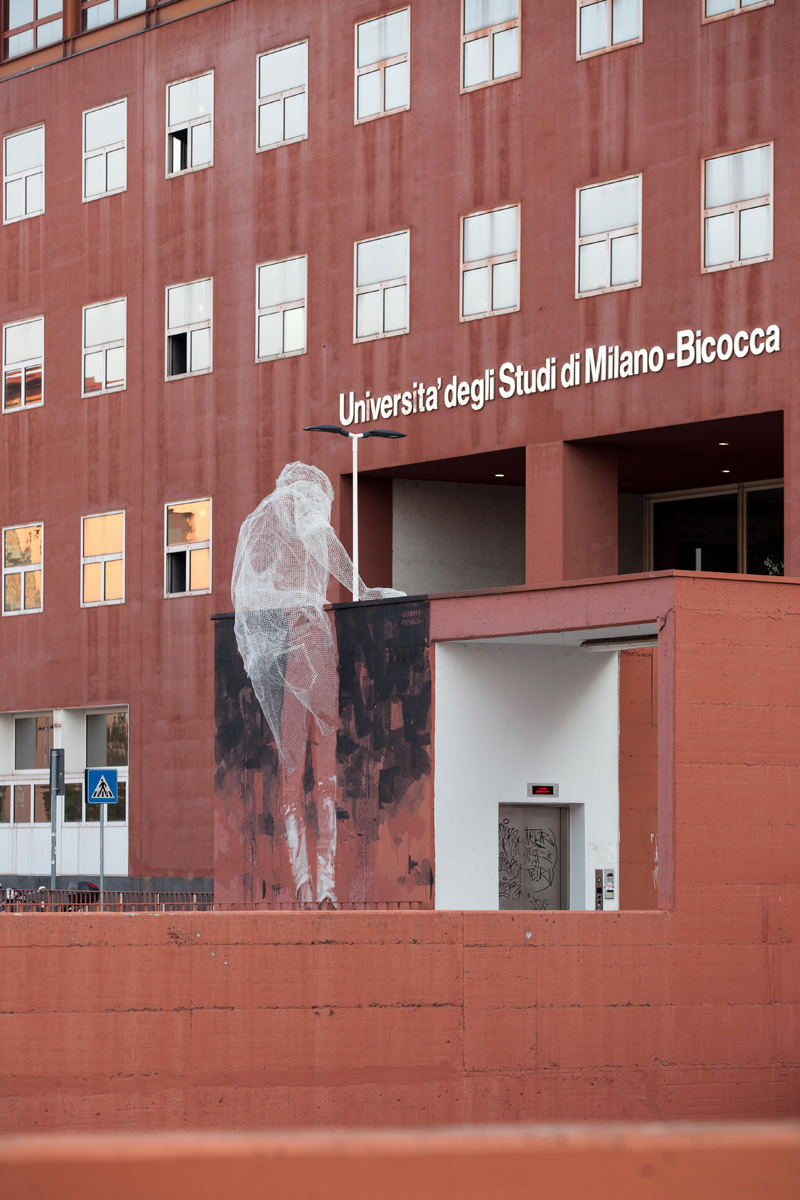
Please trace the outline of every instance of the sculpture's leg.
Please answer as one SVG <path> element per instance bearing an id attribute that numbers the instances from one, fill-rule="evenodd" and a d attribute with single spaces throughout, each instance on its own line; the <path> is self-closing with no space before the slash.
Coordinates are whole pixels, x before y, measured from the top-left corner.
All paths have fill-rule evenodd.
<path id="1" fill-rule="evenodd" d="M 336 774 L 317 781 L 317 820 L 318 824 L 317 843 L 317 863 L 316 896 L 317 902 L 329 901 L 335 906 L 336 900 L 334 889 L 334 870 L 337 834 L 336 801 Z"/>
<path id="2" fill-rule="evenodd" d="M 305 902 L 311 902 L 313 898 L 311 875 L 308 859 L 305 817 L 302 811 L 303 806 L 302 791 L 302 773 L 294 772 L 291 776 L 284 778 L 284 804 L 283 808 L 286 842 L 291 867 L 296 899 Z"/>

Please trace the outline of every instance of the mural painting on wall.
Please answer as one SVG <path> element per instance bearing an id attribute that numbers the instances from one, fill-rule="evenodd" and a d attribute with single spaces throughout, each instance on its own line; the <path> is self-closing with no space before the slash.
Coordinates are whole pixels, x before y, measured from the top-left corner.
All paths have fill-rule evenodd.
<path id="1" fill-rule="evenodd" d="M 334 906 L 341 901 L 393 900 L 432 886 L 428 821 L 413 818 L 422 805 L 430 775 L 430 677 L 427 603 L 344 606 L 336 611 L 336 639 L 324 604 L 330 575 L 352 587 L 353 564 L 329 524 L 333 492 L 326 475 L 299 462 L 283 469 L 275 489 L 242 524 L 231 583 L 236 619 L 216 621 L 216 737 L 215 886 L 220 899 L 313 902 Z M 367 589 L 359 579 L 359 598 L 374 601 L 403 596 L 392 589 Z"/>

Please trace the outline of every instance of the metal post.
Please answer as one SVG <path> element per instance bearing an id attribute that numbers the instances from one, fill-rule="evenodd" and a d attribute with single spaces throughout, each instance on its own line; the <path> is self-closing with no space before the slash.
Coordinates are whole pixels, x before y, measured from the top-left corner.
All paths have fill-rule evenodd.
<path id="1" fill-rule="evenodd" d="M 359 557 L 358 538 L 359 534 L 358 527 L 358 444 L 361 434 L 350 434 L 353 455 L 352 460 L 352 543 L 353 577 L 352 595 L 354 601 L 359 601 Z"/>
<path id="2" fill-rule="evenodd" d="M 57 845 L 57 820 L 59 796 L 64 794 L 64 749 L 60 748 L 50 750 L 50 794 L 51 816 L 51 877 L 50 884 L 51 892 L 56 891 Z"/>
<path id="3" fill-rule="evenodd" d="M 103 912 L 104 878 L 104 841 L 105 815 L 106 803 L 100 803 L 100 827 L 99 831 L 100 837 L 99 885 L 100 893 L 100 911 Z"/>

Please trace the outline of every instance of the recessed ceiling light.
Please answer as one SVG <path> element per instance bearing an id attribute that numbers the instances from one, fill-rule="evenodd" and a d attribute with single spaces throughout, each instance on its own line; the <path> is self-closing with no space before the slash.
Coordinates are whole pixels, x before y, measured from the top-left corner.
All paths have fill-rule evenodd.
<path id="1" fill-rule="evenodd" d="M 721 473 L 725 473 L 726 474 L 730 473 L 730 470 L 728 469 L 722 469 Z"/>
<path id="2" fill-rule="evenodd" d="M 730 442 L 725 441 L 721 441 L 717 444 L 720 446 L 728 446 Z"/>
<path id="3" fill-rule="evenodd" d="M 502 473 L 496 473 L 495 476 L 495 478 L 503 478 L 506 476 Z"/>

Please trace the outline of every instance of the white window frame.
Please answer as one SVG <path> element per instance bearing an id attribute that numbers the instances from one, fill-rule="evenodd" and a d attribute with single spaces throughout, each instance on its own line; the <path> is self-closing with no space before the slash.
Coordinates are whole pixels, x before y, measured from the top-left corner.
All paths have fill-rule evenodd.
<path id="1" fill-rule="evenodd" d="M 354 301 L 353 318 L 354 344 L 407 334 L 410 330 L 410 229 L 404 229 L 376 237 L 364 238 L 354 243 Z M 369 284 L 358 285 L 358 246 L 371 242 L 375 242 L 404 233 L 407 239 L 407 253 L 408 269 L 406 275 L 373 282 Z M 405 284 L 406 290 L 406 328 L 361 335 L 358 334 L 358 299 L 360 295 L 378 291 L 381 295 L 382 324 L 385 319 L 384 292 L 391 288 Z"/>
<path id="2" fill-rule="evenodd" d="M 520 274 L 521 204 L 502 204 L 488 210 L 480 210 L 466 214 L 460 219 L 460 263 L 459 286 L 459 319 L 463 322 L 478 320 L 493 316 L 519 311 L 520 307 Z M 515 251 L 468 261 L 464 257 L 465 231 L 466 222 L 472 218 L 487 215 L 508 209 L 515 209 L 517 213 L 517 247 Z M 484 312 L 469 314 L 464 314 L 464 283 L 467 273 L 479 269 L 489 269 L 489 308 Z M 500 308 L 492 308 L 492 283 L 494 266 L 513 261 L 517 266 L 516 302 L 512 305 Z"/>
<path id="3" fill-rule="evenodd" d="M 82 130 L 83 148 L 82 171 L 82 199 L 84 203 L 90 203 L 104 197 L 121 193 L 127 190 L 127 97 L 123 97 L 117 100 L 84 111 L 82 115 Z M 109 143 L 91 150 L 86 149 L 86 119 L 89 115 L 117 105 L 124 105 L 125 136 L 122 140 Z M 121 151 L 125 156 L 125 166 L 124 170 L 125 182 L 119 187 L 87 195 L 86 190 L 86 181 L 87 161 L 102 156 L 104 160 L 104 169 L 107 182 L 108 174 L 108 155 Z"/>
<path id="4" fill-rule="evenodd" d="M 575 293 L 577 299 L 630 289 L 642 286 L 642 173 L 637 173 L 576 188 L 576 226 Z M 580 236 L 580 201 L 582 193 L 591 189 L 621 182 L 629 179 L 637 179 L 639 184 L 639 219 L 637 225 L 623 226 L 598 233 Z M 614 285 L 611 284 L 611 243 L 615 238 L 638 234 L 638 280 Z M 606 261 L 607 265 L 606 275 L 607 283 L 602 288 L 580 291 L 580 246 L 606 241 L 607 247 Z"/>
<path id="5" fill-rule="evenodd" d="M 109 300 L 84 306 L 82 312 L 82 397 L 95 396 L 111 392 L 118 392 L 126 389 L 127 357 L 126 352 L 127 316 L 127 297 L 116 297 Z M 86 338 L 86 316 L 90 310 L 102 308 L 109 304 L 120 302 L 124 304 L 125 324 L 125 337 L 102 343 L 87 345 Z M 92 354 L 103 354 L 103 375 L 102 386 L 98 389 L 86 390 L 86 380 L 85 359 Z M 107 381 L 107 356 L 108 352 L 115 349 L 122 349 L 125 359 L 125 367 L 122 382 L 108 386 Z"/>
<path id="6" fill-rule="evenodd" d="M 42 612 L 44 597 L 43 589 L 44 581 L 44 523 L 40 521 L 30 521 L 2 528 L 1 534 L 0 554 L 2 558 L 2 598 L 0 602 L 2 606 L 2 615 L 6 617 L 14 617 L 28 615 Z M 35 564 L 7 567 L 5 560 L 5 534 L 14 530 L 36 527 L 40 529 L 40 543 L 41 551 L 40 562 Z M 7 610 L 5 599 L 5 584 L 7 576 L 19 574 L 21 578 L 21 595 L 22 607 L 18 610 Z M 39 606 L 35 608 L 25 608 L 25 577 L 28 573 L 39 571 L 40 577 L 40 585 Z"/>
<path id="7" fill-rule="evenodd" d="M 701 273 L 711 273 L 741 267 L 772 260 L 774 248 L 773 200 L 774 192 L 774 142 L 760 142 L 733 151 L 705 156 L 701 161 L 701 184 L 702 206 L 701 229 Z M 750 199 L 707 208 L 705 198 L 706 174 L 706 164 L 711 161 L 728 157 L 763 147 L 770 147 L 770 190 L 768 194 Z M 769 223 L 770 227 L 769 250 L 767 254 L 744 259 L 738 256 L 740 248 L 740 213 L 745 210 L 765 206 L 769 207 Z M 706 222 L 708 218 L 723 215 L 730 213 L 735 215 L 735 231 L 734 240 L 737 256 L 729 262 L 713 265 L 706 265 Z"/>
<path id="8" fill-rule="evenodd" d="M 256 67 L 256 152 L 261 153 L 308 139 L 308 38 L 263 52 L 257 56 Z M 260 95 L 261 63 L 271 55 L 302 45 L 306 46 L 306 78 L 304 83 L 282 91 Z M 286 101 L 297 96 L 306 96 L 306 130 L 303 134 L 262 145 L 260 141 L 261 111 L 267 104 L 280 103 L 285 129 L 285 113 Z"/>
<path id="9" fill-rule="evenodd" d="M 639 36 L 619 42 L 613 43 L 613 0 L 605 0 L 607 7 L 606 13 L 607 21 L 607 41 L 605 45 L 584 53 L 581 52 L 581 10 L 604 0 L 577 0 L 576 54 L 578 60 L 587 59 L 623 48 L 643 43 L 643 0 L 638 0 L 639 6 Z"/>
<path id="10" fill-rule="evenodd" d="M 730 0 L 732 7 L 724 12 L 707 15 L 707 0 L 701 0 L 702 10 L 702 24 L 711 23 L 737 15 L 773 5 L 776 0 L 738 0 Z"/>
<path id="11" fill-rule="evenodd" d="M 466 0 L 461 0 L 461 52 L 460 89 L 462 94 L 478 90 L 519 77 L 521 73 L 521 42 L 522 26 L 520 9 L 522 0 L 518 0 L 517 17 L 501 23 L 486 26 L 468 33 L 465 32 L 466 16 L 465 10 Z M 484 81 L 467 85 L 465 79 L 466 45 L 482 38 L 488 38 L 490 43 L 488 48 L 491 77 Z M 494 77 L 494 37 L 511 29 L 517 29 L 517 71 Z"/>
<path id="12" fill-rule="evenodd" d="M 41 315 L 14 322 L 7 322 L 2 329 L 2 408 L 4 413 L 15 413 L 42 406 L 44 401 L 44 316 Z M 10 364 L 6 358 L 6 335 L 8 330 L 34 322 L 41 322 L 41 330 L 42 353 L 38 358 L 16 361 Z M 41 380 L 41 399 L 29 404 L 25 402 L 24 397 L 25 389 L 23 385 L 23 402 L 17 407 L 6 407 L 6 375 L 12 371 L 23 371 L 23 381 L 29 369 L 38 367 L 40 372 Z"/>
<path id="13" fill-rule="evenodd" d="M 124 568 L 125 556 L 126 519 L 125 510 L 113 510 L 109 512 L 87 514 L 81 517 L 81 561 L 80 584 L 80 601 L 81 607 L 91 608 L 121 604 L 125 602 L 125 572 Z M 88 556 L 84 553 L 85 531 L 84 522 L 99 517 L 122 516 L 122 547 L 121 551 L 92 556 Z M 112 599 L 105 599 L 105 564 L 114 561 L 121 561 L 123 565 L 122 576 L 122 598 Z M 84 568 L 88 565 L 97 563 L 101 565 L 101 586 L 102 598 L 98 601 L 86 601 L 84 595 Z"/>
<path id="14" fill-rule="evenodd" d="M 209 374 L 213 371 L 213 277 L 204 277 L 199 279 L 173 285 L 168 285 L 165 290 L 165 382 Z M 169 294 L 173 289 L 189 286 L 196 283 L 208 283 L 210 291 L 209 315 L 207 319 L 169 328 Z M 192 333 L 204 328 L 209 328 L 209 366 L 197 369 L 191 369 L 192 353 Z M 187 337 L 187 364 L 189 369 L 183 373 L 169 374 L 170 359 L 170 338 L 185 333 Z"/>
<path id="15" fill-rule="evenodd" d="M 169 82 L 166 86 L 166 178 L 178 177 L 214 167 L 214 76 L 216 72 L 212 69 L 207 71 L 201 71 Z M 169 121 L 170 101 L 170 88 L 205 76 L 209 76 L 211 81 L 211 112 L 170 125 Z M 204 124 L 210 124 L 210 160 L 193 167 L 190 163 L 193 134 L 192 129 Z M 187 131 L 187 166 L 174 170 L 172 168 L 173 136 L 183 131 Z"/>
<path id="16" fill-rule="evenodd" d="M 354 92 L 354 122 L 358 125 L 410 109 L 411 87 L 411 65 L 410 61 L 411 43 L 411 6 L 401 6 L 356 23 L 354 29 L 354 61 L 355 69 Z M 403 53 L 359 67 L 359 30 L 364 26 L 403 11 L 408 12 L 408 49 Z M 409 96 L 408 103 L 389 109 L 385 108 L 385 69 L 404 62 L 408 63 Z M 359 77 L 376 71 L 380 73 L 379 83 L 381 99 L 380 111 L 361 117 L 358 114 Z"/>
<path id="17" fill-rule="evenodd" d="M 3 224 L 17 223 L 45 214 L 45 126 L 43 122 L 26 128 L 13 131 L 3 137 Z M 41 164 L 15 172 L 6 172 L 7 143 L 10 139 L 19 135 L 33 132 L 41 129 L 42 143 L 42 151 Z M 11 217 L 7 216 L 7 189 L 10 184 L 22 180 L 25 191 L 26 201 L 25 205 L 26 211 L 19 216 Z M 30 211 L 27 210 L 27 196 L 28 180 L 38 175 L 41 177 L 41 207 Z"/>
<path id="18" fill-rule="evenodd" d="M 176 501 L 165 503 L 164 510 L 164 595 L 167 599 L 210 594 L 213 589 L 213 569 L 212 552 L 213 530 L 213 499 L 209 496 L 193 499 Z M 209 539 L 198 542 L 188 542 L 173 546 L 168 545 L 168 522 L 169 510 L 176 507 L 205 504 L 209 505 Z M 209 587 L 201 589 L 187 589 L 180 592 L 169 590 L 169 557 L 181 553 L 187 556 L 186 581 L 191 584 L 191 566 L 190 551 L 208 548 L 209 558 Z"/>
<path id="19" fill-rule="evenodd" d="M 285 258 L 258 264 L 256 268 L 256 325 L 255 334 L 256 362 L 263 362 L 306 354 L 308 342 L 307 326 L 308 286 L 307 265 L 308 259 L 307 255 L 290 255 Z M 284 350 L 277 354 L 259 355 L 260 337 L 260 319 L 264 316 L 278 313 L 282 314 L 302 309 L 304 314 L 305 328 L 304 343 L 302 349 Z M 303 298 L 260 307 L 260 275 L 262 268 L 288 263 L 297 260 L 302 260 L 304 275 L 304 293 Z M 285 343 L 285 322 L 282 329 L 282 339 Z"/>

